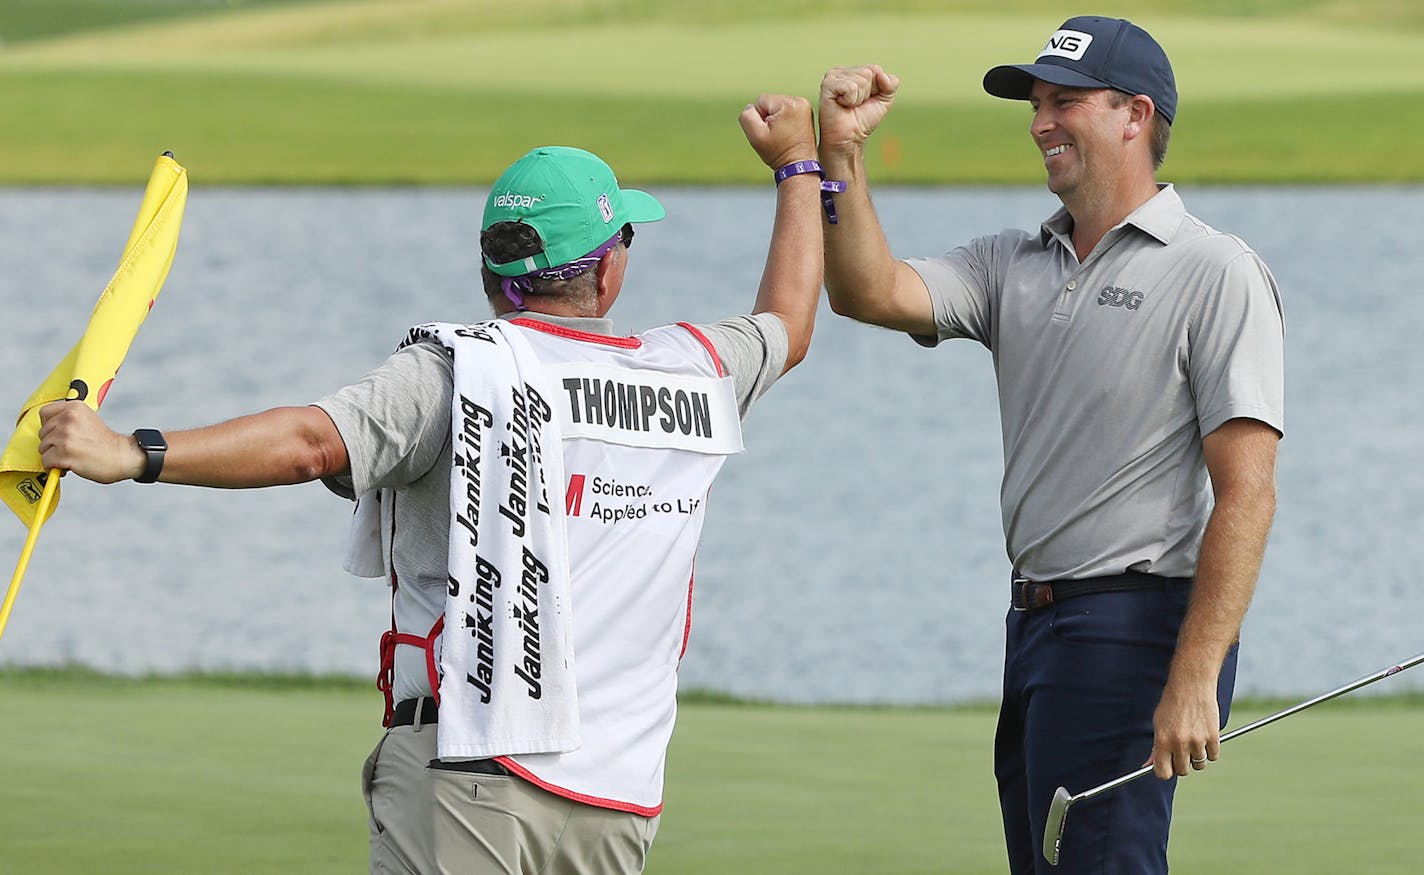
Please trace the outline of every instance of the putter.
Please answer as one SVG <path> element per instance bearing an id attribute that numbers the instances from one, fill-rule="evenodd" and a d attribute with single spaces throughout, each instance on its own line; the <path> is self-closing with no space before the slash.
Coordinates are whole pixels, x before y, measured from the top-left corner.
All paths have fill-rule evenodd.
<path id="1" fill-rule="evenodd" d="M 1069 810 L 1074 803 L 1106 793 L 1153 772 L 1153 766 L 1149 764 L 1130 773 L 1075 795 L 1070 793 L 1063 787 L 1058 788 L 1051 803 L 1046 821 L 1042 852 L 1051 865 L 1058 866 L 1063 835 Z M 1223 743 L 1323 702 L 1330 700 L 1400 672 L 1424 661 L 1424 653 L 1420 653 L 1402 662 L 1358 679 L 1338 688 L 1255 721 L 1221 736 L 1219 741 Z"/>

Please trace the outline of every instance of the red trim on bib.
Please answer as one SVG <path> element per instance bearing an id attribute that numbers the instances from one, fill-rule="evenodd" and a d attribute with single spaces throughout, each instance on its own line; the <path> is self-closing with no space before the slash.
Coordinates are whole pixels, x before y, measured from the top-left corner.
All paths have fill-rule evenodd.
<path id="1" fill-rule="evenodd" d="M 534 319 L 524 318 L 510 320 L 513 324 L 572 340 L 595 343 L 627 349 L 636 349 L 641 347 L 642 341 L 635 337 L 616 337 L 587 332 Z"/>
<path id="2" fill-rule="evenodd" d="M 693 335 L 707 350 L 716 368 L 717 374 L 720 378 L 727 375 L 715 348 L 705 334 L 693 325 L 685 322 L 675 323 Z"/>
<path id="3" fill-rule="evenodd" d="M 695 571 L 689 575 L 686 612 L 684 625 L 682 645 L 679 654 L 678 661 L 680 662 L 685 655 L 690 638 L 690 634 L 692 622 L 692 614 L 693 596 L 695 577 Z"/>
<path id="4" fill-rule="evenodd" d="M 633 813 L 647 817 L 659 816 L 663 807 L 662 802 L 654 807 L 646 807 L 610 799 L 588 795 L 554 785 L 540 779 L 507 755 L 493 758 L 517 776 L 549 792 L 567 799 L 598 807 Z"/>

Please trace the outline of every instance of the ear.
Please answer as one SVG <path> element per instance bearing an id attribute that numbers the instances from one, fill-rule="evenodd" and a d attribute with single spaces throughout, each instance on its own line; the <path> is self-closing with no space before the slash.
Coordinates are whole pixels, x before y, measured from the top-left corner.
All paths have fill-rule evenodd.
<path id="1" fill-rule="evenodd" d="M 597 286 L 597 314 L 600 318 L 605 315 L 616 300 L 621 289 L 626 269 L 626 252 L 622 246 L 615 246 L 601 257 L 596 268 Z"/>
<path id="2" fill-rule="evenodd" d="M 1124 130 L 1128 139 L 1134 139 L 1145 133 L 1155 110 L 1155 105 L 1151 98 L 1146 95 L 1139 94 L 1133 96 L 1127 104 L 1129 115 Z"/>

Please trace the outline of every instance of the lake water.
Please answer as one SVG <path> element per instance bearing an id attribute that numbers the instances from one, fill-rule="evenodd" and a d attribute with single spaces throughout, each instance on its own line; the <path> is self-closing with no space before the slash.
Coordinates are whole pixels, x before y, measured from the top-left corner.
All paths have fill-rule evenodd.
<path id="1" fill-rule="evenodd" d="M 997 697 L 1007 572 L 996 500 L 1001 461 L 991 362 L 985 349 L 963 341 L 924 351 L 902 336 L 836 318 L 824 306 L 809 359 L 758 405 L 745 426 L 749 453 L 730 460 L 714 491 L 698 565 L 692 640 L 682 668 L 683 686 L 793 702 L 946 703 Z M 1424 566 L 1424 343 L 1424 258 L 1418 243 L 1424 188 L 1186 188 L 1187 207 L 1211 224 L 1245 237 L 1272 267 L 1284 292 L 1287 330 L 1287 439 L 1281 444 L 1278 514 L 1256 599 L 1246 622 L 1238 689 L 1243 693 L 1306 697 L 1424 650 L 1418 574 Z M 484 318 L 475 247 L 483 190 L 210 189 L 194 181 L 174 269 L 104 406 L 116 429 L 189 427 L 276 405 L 305 403 L 361 376 L 418 321 Z M 315 485 L 238 493 L 127 483 L 105 488 L 67 477 L 60 511 L 44 529 L 0 649 L 0 666 L 76 664 L 123 673 L 237 669 L 371 675 L 389 607 L 381 584 L 347 577 L 338 566 L 350 506 Z M 0 189 L 0 410 L 14 411 L 79 335 L 128 235 L 141 190 Z M 657 189 L 670 217 L 638 230 L 627 285 L 614 315 L 627 332 L 675 319 L 708 321 L 749 308 L 764 259 L 774 193 L 767 189 Z M 1057 205 L 1042 189 L 884 189 L 876 200 L 897 255 L 931 254 L 1001 226 L 1033 227 Z M 7 581 L 25 532 L 8 514 L 0 527 Z M 1424 689 L 1424 671 L 1371 687 L 1377 693 Z"/>

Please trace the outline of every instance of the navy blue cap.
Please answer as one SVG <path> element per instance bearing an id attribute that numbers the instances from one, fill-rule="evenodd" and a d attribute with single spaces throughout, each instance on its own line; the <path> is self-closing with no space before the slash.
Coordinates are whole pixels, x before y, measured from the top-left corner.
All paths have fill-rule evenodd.
<path id="1" fill-rule="evenodd" d="M 1146 31 L 1126 20 L 1091 16 L 1079 16 L 1068 20 L 1054 33 L 1033 64 L 995 66 L 984 76 L 983 87 L 989 94 L 1003 98 L 1024 100 L 1029 99 L 1035 80 L 1071 87 L 1116 89 L 1131 94 L 1145 94 L 1153 100 L 1156 111 L 1170 123 L 1176 114 L 1177 94 L 1173 72 L 1164 50 Z"/>

